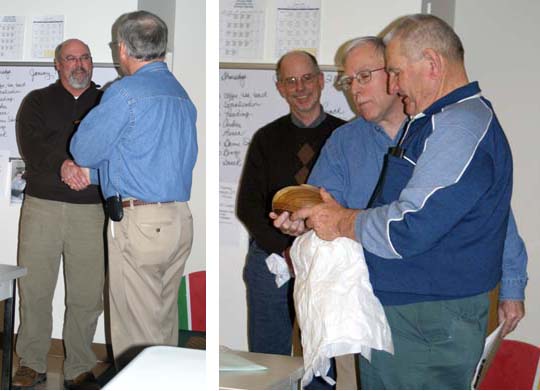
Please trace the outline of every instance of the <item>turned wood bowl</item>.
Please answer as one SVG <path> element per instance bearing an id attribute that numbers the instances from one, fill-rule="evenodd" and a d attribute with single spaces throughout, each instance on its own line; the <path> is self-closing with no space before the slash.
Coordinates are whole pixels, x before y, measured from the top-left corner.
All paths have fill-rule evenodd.
<path id="1" fill-rule="evenodd" d="M 293 213 L 302 208 L 316 205 L 322 202 L 318 187 L 303 184 L 303 185 L 285 187 L 277 192 L 272 199 L 272 209 L 275 213 L 279 214 L 285 211 Z"/>

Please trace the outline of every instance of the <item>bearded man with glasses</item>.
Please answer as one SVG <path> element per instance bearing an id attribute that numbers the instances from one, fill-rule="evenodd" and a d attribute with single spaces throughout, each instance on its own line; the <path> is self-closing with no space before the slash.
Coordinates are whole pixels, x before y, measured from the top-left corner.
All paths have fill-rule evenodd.
<path id="1" fill-rule="evenodd" d="M 79 122 L 100 100 L 102 93 L 92 81 L 93 64 L 89 48 L 83 41 L 70 39 L 58 45 L 55 52 L 55 66 L 60 79 L 47 87 L 30 92 L 23 101 L 17 120 L 17 132 L 21 155 L 26 163 L 26 194 L 21 211 L 18 264 L 28 269 L 28 274 L 19 280 L 21 325 L 18 334 L 16 350 L 20 360 L 20 366 L 12 380 L 15 388 L 30 388 L 46 380 L 47 362 L 52 326 L 52 303 L 61 260 L 63 259 L 66 292 L 66 308 L 63 331 L 65 354 L 64 371 L 65 389 L 98 389 L 92 370 L 96 363 L 96 357 L 91 347 L 98 319 L 103 309 L 102 298 L 104 275 L 104 252 L 103 233 L 105 218 L 98 186 L 89 184 L 83 169 L 74 163 L 68 151 L 68 143 Z"/>
<path id="2" fill-rule="evenodd" d="M 274 194 L 284 186 L 304 184 L 324 143 L 334 129 L 343 124 L 343 120 L 325 113 L 320 103 L 321 93 L 324 86 L 324 76 L 320 71 L 315 57 L 304 51 L 294 51 L 286 54 L 278 61 L 276 72 L 276 88 L 289 105 L 290 113 L 281 117 L 260 129 L 253 136 L 245 161 L 237 198 L 237 213 L 250 235 L 250 243 L 243 275 L 247 289 L 249 351 L 256 352 L 287 355 L 291 355 L 293 321 L 295 317 L 292 295 L 294 279 L 278 288 L 275 282 L 275 276 L 269 271 L 265 261 L 271 254 L 277 254 L 288 260 L 288 251 L 292 241 L 290 237 L 275 230 L 268 215 L 271 209 L 271 201 Z M 316 377 L 309 388 L 329 387 L 324 380 Z"/>

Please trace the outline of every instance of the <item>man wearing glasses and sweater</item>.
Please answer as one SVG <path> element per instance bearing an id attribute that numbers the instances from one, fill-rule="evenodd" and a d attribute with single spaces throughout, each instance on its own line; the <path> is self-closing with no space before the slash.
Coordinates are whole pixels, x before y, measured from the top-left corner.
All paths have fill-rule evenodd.
<path id="1" fill-rule="evenodd" d="M 334 129 L 342 125 L 344 121 L 325 113 L 320 103 L 321 93 L 324 86 L 324 75 L 320 72 L 316 59 L 308 52 L 294 51 L 286 54 L 278 61 L 276 71 L 277 80 L 276 87 L 289 106 L 290 112 L 258 130 L 252 139 L 245 161 L 237 199 L 237 214 L 250 234 L 250 243 L 244 273 L 247 291 L 249 351 L 255 352 L 290 355 L 291 351 L 294 316 L 294 306 L 292 296 L 293 282 L 289 281 L 278 289 L 273 275 L 268 269 L 265 260 L 273 253 L 289 258 L 287 253 L 292 241 L 290 237 L 275 230 L 268 215 L 271 210 L 271 201 L 274 194 L 283 187 L 305 183 L 323 145 Z M 329 387 L 322 379 L 316 378 L 309 387 Z"/>

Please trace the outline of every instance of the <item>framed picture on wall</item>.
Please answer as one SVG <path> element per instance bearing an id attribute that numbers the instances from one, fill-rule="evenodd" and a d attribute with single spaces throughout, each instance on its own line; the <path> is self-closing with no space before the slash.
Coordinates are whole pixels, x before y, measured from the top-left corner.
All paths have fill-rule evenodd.
<path id="1" fill-rule="evenodd" d="M 21 159 L 11 159 L 11 180 L 10 184 L 11 192 L 11 203 L 22 203 L 24 196 L 24 191 L 26 184 L 25 175 L 25 162 Z"/>

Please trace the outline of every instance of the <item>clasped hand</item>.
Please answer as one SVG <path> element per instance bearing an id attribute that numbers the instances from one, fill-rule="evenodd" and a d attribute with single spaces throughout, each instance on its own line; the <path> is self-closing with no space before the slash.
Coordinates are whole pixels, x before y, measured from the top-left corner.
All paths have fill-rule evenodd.
<path id="1" fill-rule="evenodd" d="M 67 185 L 73 190 L 78 191 L 83 190 L 90 185 L 89 170 L 88 168 L 84 168 L 79 166 L 74 162 L 70 159 L 66 159 L 62 164 L 60 172 L 62 181 Z"/>
<path id="2" fill-rule="evenodd" d="M 278 215 L 272 211 L 269 216 L 273 221 L 273 225 L 287 235 L 298 236 L 306 232 L 310 229 L 314 230 L 319 238 L 330 241 L 340 237 L 348 237 L 355 240 L 355 220 L 360 210 L 348 209 L 343 207 L 325 190 L 321 187 L 320 192 L 323 202 L 317 205 L 300 209 L 291 215 L 289 212 L 284 212 Z"/>

